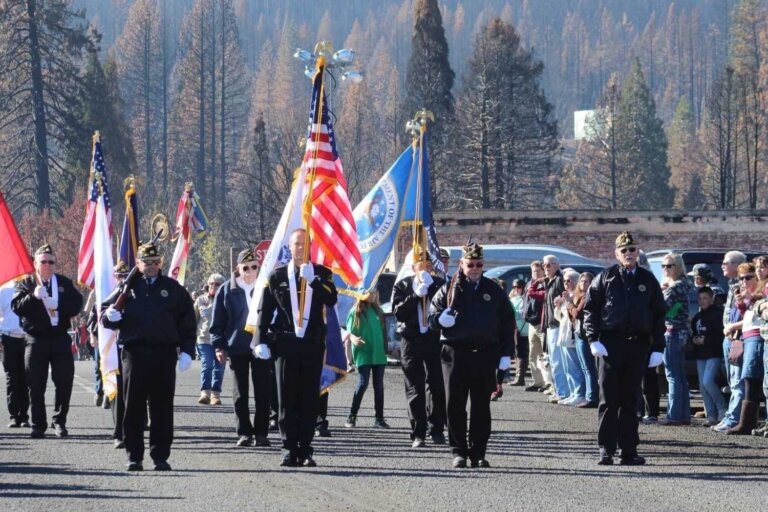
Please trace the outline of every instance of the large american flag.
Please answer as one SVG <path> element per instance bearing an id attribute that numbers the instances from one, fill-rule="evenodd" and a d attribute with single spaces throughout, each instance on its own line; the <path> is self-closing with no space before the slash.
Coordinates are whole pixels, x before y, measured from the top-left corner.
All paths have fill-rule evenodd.
<path id="1" fill-rule="evenodd" d="M 347 192 L 347 186 L 338 152 L 323 87 L 323 68 L 314 77 L 307 143 L 303 164 L 309 177 L 314 167 L 315 177 L 312 187 L 312 207 L 310 217 L 310 228 L 312 237 L 311 252 L 311 261 L 329 267 L 350 286 L 358 285 L 362 278 L 362 259 L 358 248 L 356 226 Z M 316 114 L 322 96 L 322 112 L 320 123 L 316 123 Z"/>
<path id="2" fill-rule="evenodd" d="M 93 152 L 90 171 L 90 180 L 89 184 L 90 196 L 87 205 L 86 216 L 81 236 L 78 258 L 78 281 L 84 285 L 93 288 L 95 283 L 94 270 L 94 235 L 96 227 L 96 207 L 99 196 L 103 192 L 104 203 L 106 212 L 110 237 L 112 232 L 112 212 L 107 183 L 106 171 L 99 134 L 97 131 L 94 135 Z"/>

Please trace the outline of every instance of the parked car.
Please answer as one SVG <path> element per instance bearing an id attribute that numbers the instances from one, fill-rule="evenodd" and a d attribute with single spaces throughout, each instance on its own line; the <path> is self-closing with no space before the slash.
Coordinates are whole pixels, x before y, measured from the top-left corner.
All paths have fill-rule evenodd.
<path id="1" fill-rule="evenodd" d="M 485 268 L 492 268 L 507 265 L 528 265 L 535 260 L 539 260 L 546 255 L 553 255 L 557 257 L 562 267 L 571 266 L 579 264 L 589 264 L 603 266 L 600 261 L 588 258 L 561 246 L 530 244 L 489 244 L 483 246 Z M 447 250 L 450 255 L 449 274 L 453 274 L 456 270 L 463 249 L 458 246 L 440 247 Z"/>
<path id="2" fill-rule="evenodd" d="M 507 291 L 511 290 L 512 282 L 516 279 L 521 279 L 527 283 L 531 278 L 531 274 L 530 265 L 508 265 L 492 268 L 485 272 L 483 276 L 500 279 L 506 283 Z M 561 269 L 571 268 L 580 273 L 585 272 L 589 272 L 596 275 L 604 270 L 604 266 L 599 264 L 561 264 Z"/>

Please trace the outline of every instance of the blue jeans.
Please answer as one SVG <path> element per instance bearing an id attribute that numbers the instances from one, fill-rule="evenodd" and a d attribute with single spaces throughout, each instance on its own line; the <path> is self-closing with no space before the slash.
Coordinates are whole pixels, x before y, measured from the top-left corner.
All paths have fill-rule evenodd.
<path id="1" fill-rule="evenodd" d="M 726 415 L 727 404 L 723 395 L 719 387 L 716 382 L 716 378 L 721 366 L 721 358 L 712 358 L 710 359 L 697 359 L 697 365 L 698 379 L 707 418 L 711 422 L 718 422 Z"/>
<path id="2" fill-rule="evenodd" d="M 763 390 L 764 396 L 768 398 L 768 346 L 768 342 L 764 342 L 764 346 L 763 357 L 764 367 L 765 371 L 763 379 Z"/>
<path id="3" fill-rule="evenodd" d="M 559 347 L 562 351 L 564 362 L 566 377 L 568 382 L 569 396 L 571 397 L 575 396 L 581 398 L 585 398 L 586 394 L 586 386 L 584 373 L 582 369 L 578 354 L 577 348 L 575 347 Z"/>
<path id="4" fill-rule="evenodd" d="M 100 354 L 98 344 L 93 348 L 94 360 L 94 375 L 95 379 L 94 384 L 94 390 L 97 395 L 103 395 L 103 384 L 102 377 L 100 369 Z"/>
<path id="5" fill-rule="evenodd" d="M 210 390 L 221 393 L 222 388 L 223 377 L 226 366 L 215 359 L 215 352 L 211 344 L 197 344 L 197 353 L 201 363 L 201 390 L 206 391 Z"/>
<path id="6" fill-rule="evenodd" d="M 562 349 L 556 345 L 559 329 L 557 328 L 547 328 L 546 333 L 546 340 L 550 363 L 550 368 L 553 378 L 556 395 L 562 398 L 568 397 L 570 392 L 566 375 L 563 357 Z"/>
<path id="7" fill-rule="evenodd" d="M 585 397 L 590 403 L 597 403 L 599 399 L 599 394 L 597 370 L 595 359 L 591 352 L 590 345 L 588 341 L 577 338 L 576 343 L 577 356 L 585 379 L 586 392 Z"/>
<path id="8" fill-rule="evenodd" d="M 365 392 L 369 384 L 371 372 L 373 373 L 374 403 L 375 417 L 378 419 L 383 419 L 384 400 L 384 382 L 383 382 L 386 365 L 362 365 L 357 368 L 359 377 L 357 386 L 354 392 L 350 415 L 356 416 L 358 412 Z"/>
<path id="9" fill-rule="evenodd" d="M 685 357 L 685 348 L 689 332 L 685 329 L 675 329 L 665 333 L 666 347 L 664 351 L 664 360 L 666 375 L 669 386 L 667 414 L 667 420 L 690 422 L 690 406 L 689 389 L 684 367 Z"/>
<path id="10" fill-rule="evenodd" d="M 744 382 L 741 377 L 742 370 L 741 365 L 736 365 L 729 362 L 728 357 L 731 345 L 731 339 L 726 337 L 723 343 L 723 350 L 728 382 L 730 388 L 731 394 L 727 411 L 724 420 L 727 426 L 731 427 L 735 426 L 739 423 L 741 410 L 741 404 L 744 394 Z"/>

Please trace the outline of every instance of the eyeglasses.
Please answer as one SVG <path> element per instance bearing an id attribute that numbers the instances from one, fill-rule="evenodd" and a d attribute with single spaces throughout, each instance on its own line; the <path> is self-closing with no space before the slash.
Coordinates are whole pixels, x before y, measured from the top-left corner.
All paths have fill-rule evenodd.
<path id="1" fill-rule="evenodd" d="M 637 248 L 635 247 L 625 247 L 620 249 L 620 253 L 622 254 L 626 254 L 627 252 L 634 253 L 636 252 Z"/>
<path id="2" fill-rule="evenodd" d="M 565 278 L 564 283 L 571 284 L 572 282 L 572 280 L 568 279 L 566 279 Z"/>
<path id="3" fill-rule="evenodd" d="M 468 263 L 467 262 L 466 267 L 470 269 L 479 268 L 483 268 L 484 264 L 483 262 L 478 262 L 476 263 Z"/>
<path id="4" fill-rule="evenodd" d="M 207 286 L 216 287 L 220 286 L 220 283 L 215 282 L 211 282 L 207 284 L 209 285 Z"/>
<path id="5" fill-rule="evenodd" d="M 143 264 L 148 266 L 151 265 L 160 265 L 160 260 L 140 260 Z"/>
<path id="6" fill-rule="evenodd" d="M 545 268 L 550 268 L 548 267 L 555 265 L 552 263 L 543 263 L 542 267 L 543 266 Z"/>
<path id="7" fill-rule="evenodd" d="M 737 278 L 741 281 L 749 281 L 753 279 L 755 279 L 756 276 L 754 274 L 750 274 L 748 275 L 740 276 Z"/>
<path id="8" fill-rule="evenodd" d="M 42 265 L 55 265 L 55 260 L 41 260 L 38 262 Z"/>
<path id="9" fill-rule="evenodd" d="M 246 265 L 243 265 L 242 268 L 243 271 L 255 270 L 258 269 L 258 265 L 255 264 L 250 266 Z"/>
<path id="10" fill-rule="evenodd" d="M 674 267 L 676 265 L 673 263 L 669 264 L 663 264 L 660 266 L 664 269 L 669 269 Z"/>

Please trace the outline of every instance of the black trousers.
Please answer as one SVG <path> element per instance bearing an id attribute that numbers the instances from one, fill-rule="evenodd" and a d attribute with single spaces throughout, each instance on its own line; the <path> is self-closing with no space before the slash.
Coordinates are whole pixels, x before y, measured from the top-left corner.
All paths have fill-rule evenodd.
<path id="1" fill-rule="evenodd" d="M 602 340 L 609 356 L 598 358 L 598 375 L 600 398 L 598 410 L 598 442 L 601 449 L 611 455 L 615 454 L 617 447 L 622 449 L 622 457 L 635 455 L 639 441 L 638 431 L 637 400 L 648 359 L 648 346 L 643 342 L 618 339 L 616 340 Z"/>
<path id="2" fill-rule="evenodd" d="M 318 402 L 318 412 L 316 422 L 316 428 L 321 429 L 326 429 L 329 427 L 329 423 L 327 419 L 328 407 L 329 392 L 326 392 L 319 397 Z"/>
<path id="3" fill-rule="evenodd" d="M 289 342 L 292 346 L 287 350 L 281 350 L 275 362 L 279 408 L 279 424 L 282 441 L 283 456 L 303 458 L 313 455 L 312 443 L 318 410 L 320 378 L 323 364 L 324 345 L 310 340 L 304 340 L 299 342 Z"/>
<path id="4" fill-rule="evenodd" d="M 429 434 L 436 433 L 442 433 L 446 422 L 446 404 L 442 365 L 440 357 L 441 344 L 436 340 L 420 338 L 408 339 L 404 337 L 401 341 L 401 364 L 404 375 L 405 393 L 408 409 L 408 415 L 411 426 L 411 439 L 417 437 L 424 439 L 427 434 L 427 428 L 429 425 Z"/>
<path id="5" fill-rule="evenodd" d="M 6 376 L 6 383 L 7 405 L 11 421 L 19 423 L 29 421 L 29 388 L 28 390 L 25 368 L 25 342 L 24 338 L 16 338 L 2 334 L 2 342 L 4 353 L 3 365 Z"/>
<path id="6" fill-rule="evenodd" d="M 48 379 L 49 365 L 53 383 L 55 387 L 54 406 L 54 412 L 52 416 L 52 423 L 64 427 L 67 420 L 74 379 L 74 361 L 70 346 L 72 342 L 66 333 L 57 337 L 28 339 L 25 348 L 25 368 L 29 392 L 32 430 L 44 432 L 47 428 L 47 419 L 45 401 L 45 393 Z"/>
<path id="7" fill-rule="evenodd" d="M 144 429 L 146 421 L 147 405 L 149 403 L 150 431 L 149 435 L 150 455 L 155 462 L 167 460 L 170 455 L 170 450 L 173 439 L 173 414 L 176 374 L 175 368 L 177 360 L 176 348 L 172 346 L 156 347 L 136 347 L 124 346 L 122 353 L 123 381 L 125 404 L 125 411 L 123 421 L 123 437 L 127 453 L 130 461 L 142 461 L 144 457 Z"/>
<path id="8" fill-rule="evenodd" d="M 230 368 L 233 373 L 234 382 L 233 387 L 233 401 L 236 418 L 236 430 L 238 436 L 256 436 L 267 437 L 268 429 L 273 376 L 273 364 L 271 360 L 265 360 L 257 359 L 254 354 L 250 353 L 230 355 Z M 253 421 L 251 423 L 249 407 L 249 388 L 252 382 L 255 407 Z"/>
<path id="9" fill-rule="evenodd" d="M 484 459 L 491 430 L 490 396 L 495 387 L 495 372 L 499 358 L 497 351 L 489 349 L 476 352 L 458 349 L 445 345 L 441 354 L 447 405 L 447 421 L 450 445 L 454 455 L 476 459 Z M 466 406 L 468 397 L 471 401 L 469 433 L 469 444 L 467 440 L 467 417 Z"/>
<path id="10" fill-rule="evenodd" d="M 642 389 L 642 396 L 639 397 L 639 404 L 638 411 L 640 416 L 645 415 L 658 418 L 660 414 L 660 393 L 658 367 L 654 368 L 645 368 L 641 387 Z"/>

